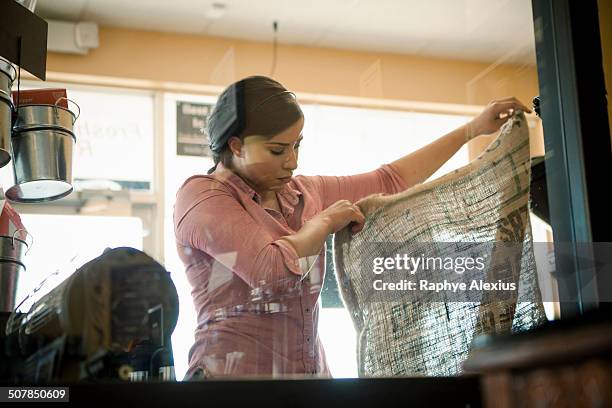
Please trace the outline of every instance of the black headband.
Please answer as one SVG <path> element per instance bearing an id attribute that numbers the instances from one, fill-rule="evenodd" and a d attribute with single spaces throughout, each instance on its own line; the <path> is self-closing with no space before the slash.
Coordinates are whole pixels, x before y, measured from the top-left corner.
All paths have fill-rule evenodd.
<path id="1" fill-rule="evenodd" d="M 208 132 L 210 148 L 214 153 L 220 153 L 224 148 L 229 138 L 233 135 L 238 135 L 244 130 L 245 124 L 244 82 L 241 80 L 236 83 L 231 85 L 219 98 L 209 118 L 208 127 Z"/>

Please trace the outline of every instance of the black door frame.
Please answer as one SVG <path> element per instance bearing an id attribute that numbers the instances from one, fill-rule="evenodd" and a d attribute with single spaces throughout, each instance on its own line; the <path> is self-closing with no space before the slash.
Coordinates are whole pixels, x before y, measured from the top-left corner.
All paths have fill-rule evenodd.
<path id="1" fill-rule="evenodd" d="M 561 252 L 567 256 L 555 256 L 562 318 L 582 313 L 587 310 L 603 306 L 602 300 L 611 298 L 610 277 L 599 274 L 593 266 L 597 255 L 591 246 L 583 243 L 612 242 L 611 218 L 606 198 L 611 181 L 605 176 L 612 160 L 597 4 L 597 0 L 532 0 L 541 106 L 545 142 L 547 183 L 551 222 L 555 244 L 555 253 Z"/>

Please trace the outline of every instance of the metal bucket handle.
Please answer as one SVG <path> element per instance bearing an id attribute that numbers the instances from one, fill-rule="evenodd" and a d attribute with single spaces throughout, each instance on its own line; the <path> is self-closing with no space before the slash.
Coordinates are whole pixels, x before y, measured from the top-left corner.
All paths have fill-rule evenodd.
<path id="1" fill-rule="evenodd" d="M 61 97 L 56 100 L 54 104 L 56 117 L 59 118 L 59 114 L 57 110 L 58 104 L 61 100 L 65 100 L 74 104 L 76 107 L 78 111 L 77 115 L 73 118 L 73 122 L 72 124 L 74 125 L 76 121 L 79 117 L 81 112 L 80 107 L 75 101 L 66 97 Z"/>
<path id="2" fill-rule="evenodd" d="M 27 255 L 27 254 L 33 245 L 34 241 L 34 239 L 32 235 L 25 229 L 23 228 L 19 228 L 21 229 L 17 229 L 13 234 L 12 239 L 12 244 L 13 250 L 15 247 L 15 237 L 18 232 L 22 231 L 26 233 L 26 239 L 28 235 L 31 239 L 31 244 L 27 245 L 29 244 L 26 242 L 27 248 L 25 255 Z"/>

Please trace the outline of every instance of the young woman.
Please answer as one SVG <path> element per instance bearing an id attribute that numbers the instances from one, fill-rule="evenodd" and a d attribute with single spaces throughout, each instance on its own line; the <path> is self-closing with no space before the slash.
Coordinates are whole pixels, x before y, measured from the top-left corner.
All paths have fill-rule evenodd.
<path id="1" fill-rule="evenodd" d="M 174 212 L 174 221 L 177 249 L 186 269 L 198 318 L 194 344 L 189 353 L 189 369 L 185 378 L 225 376 L 287 376 L 295 374 L 329 376 L 324 351 L 317 332 L 319 306 L 318 301 L 325 271 L 325 238 L 350 224 L 354 233 L 361 229 L 365 218 L 355 202 L 373 193 L 394 194 L 426 180 L 466 142 L 474 136 L 496 132 L 514 110 L 530 111 L 514 98 L 491 102 L 483 112 L 472 121 L 418 150 L 370 172 L 351 176 L 292 176 L 298 165 L 299 146 L 303 138 L 304 117 L 294 95 L 277 82 L 267 77 L 256 76 L 243 79 L 225 89 L 209 119 L 208 129 L 215 166 L 206 174 L 188 178 L 178 192 Z"/>

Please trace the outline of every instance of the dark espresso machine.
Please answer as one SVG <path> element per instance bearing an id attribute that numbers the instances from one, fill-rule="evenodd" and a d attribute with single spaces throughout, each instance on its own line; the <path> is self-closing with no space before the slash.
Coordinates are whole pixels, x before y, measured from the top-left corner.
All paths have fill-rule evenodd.
<path id="1" fill-rule="evenodd" d="M 72 275 L 40 299 L 25 313 L 4 313 L 0 322 L 0 358 L 3 362 L 0 366 L 0 381 L 15 384 L 38 384 L 61 383 L 104 379 L 129 381 L 174 380 L 174 368 L 170 338 L 178 318 L 178 295 L 168 272 L 157 262 L 141 251 L 131 248 L 117 248 L 109 250 L 81 267 Z"/>

